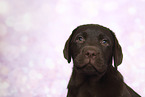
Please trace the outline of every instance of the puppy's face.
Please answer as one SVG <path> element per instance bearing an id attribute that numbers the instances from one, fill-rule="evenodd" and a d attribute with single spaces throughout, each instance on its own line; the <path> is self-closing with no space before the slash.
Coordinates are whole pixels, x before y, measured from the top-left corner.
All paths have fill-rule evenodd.
<path id="1" fill-rule="evenodd" d="M 72 56 L 74 64 L 74 69 L 78 70 L 81 73 L 83 73 L 87 75 L 96 75 L 105 73 L 109 64 L 110 66 L 112 62 L 112 58 L 115 54 L 115 41 L 116 39 L 113 33 L 107 28 L 97 25 L 83 25 L 85 26 L 81 26 L 75 29 L 67 42 L 64 50 L 64 54 L 67 60 L 69 61 Z M 118 43 L 117 41 L 117 45 L 120 46 Z M 119 50 L 121 53 L 122 54 L 121 50 Z M 121 63 L 116 63 L 119 64 Z M 122 58 L 122 55 L 121 56 Z M 122 59 L 121 60 L 122 62 Z"/>
<path id="2" fill-rule="evenodd" d="M 95 27 L 86 27 L 84 30 L 83 26 L 81 29 L 80 27 L 74 35 L 73 35 L 71 43 L 71 54 L 73 58 L 74 62 L 74 68 L 78 68 L 76 69 L 80 71 L 80 72 L 88 74 L 93 74 L 104 73 L 106 71 L 107 67 L 107 66 L 109 62 L 112 58 L 113 41 L 113 37 L 108 30 L 104 29 L 98 29 Z"/>

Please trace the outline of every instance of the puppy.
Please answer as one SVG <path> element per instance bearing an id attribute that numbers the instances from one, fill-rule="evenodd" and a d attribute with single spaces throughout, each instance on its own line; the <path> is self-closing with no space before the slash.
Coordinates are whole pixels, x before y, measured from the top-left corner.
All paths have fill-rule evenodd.
<path id="1" fill-rule="evenodd" d="M 117 71 L 117 66 L 119 66 L 122 62 L 123 56 L 121 47 L 114 33 L 108 28 L 95 24 L 89 24 L 85 25 L 82 25 L 73 30 L 73 31 L 66 43 L 65 46 L 63 53 L 69 64 L 71 61 L 71 57 L 73 60 L 73 70 L 68 86 L 68 92 L 67 97 L 141 97 L 133 90 L 127 85 L 125 84 L 122 76 L 118 70 Z M 114 67 L 112 64 L 112 60 L 114 60 Z"/>

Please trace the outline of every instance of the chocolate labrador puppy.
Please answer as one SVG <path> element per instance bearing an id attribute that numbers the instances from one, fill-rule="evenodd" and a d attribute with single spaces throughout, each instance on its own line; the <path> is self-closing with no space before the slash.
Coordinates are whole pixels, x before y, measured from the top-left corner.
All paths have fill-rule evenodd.
<path id="1" fill-rule="evenodd" d="M 109 29 L 100 25 L 94 24 L 89 24 L 85 25 L 82 25 L 73 30 L 72 34 L 71 35 L 67 41 L 65 45 L 64 52 L 64 56 L 67 60 L 69 64 L 70 63 L 72 57 L 74 66 L 73 65 L 73 70 L 68 86 L 68 92 L 67 97 L 141 97 L 127 85 L 125 83 L 122 76 L 118 70 L 117 71 L 117 66 L 121 64 L 123 56 L 121 47 L 116 38 L 115 34 Z M 112 60 L 114 60 L 114 67 L 112 64 Z"/>

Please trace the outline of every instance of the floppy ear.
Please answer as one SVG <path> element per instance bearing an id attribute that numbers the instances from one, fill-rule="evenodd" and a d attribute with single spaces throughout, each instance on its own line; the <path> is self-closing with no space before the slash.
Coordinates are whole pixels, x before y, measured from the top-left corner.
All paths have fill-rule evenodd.
<path id="1" fill-rule="evenodd" d="M 67 41 L 66 40 L 65 46 L 63 52 L 65 59 L 67 59 L 68 63 L 72 62 L 71 61 L 71 56 L 70 45 L 73 34 L 76 33 L 76 32 L 78 28 L 79 27 L 75 28 L 72 32 L 72 33 Z"/>
<path id="2" fill-rule="evenodd" d="M 67 41 L 66 40 L 65 46 L 63 52 L 65 59 L 67 59 L 68 63 L 72 62 L 71 61 L 70 46 L 71 37 L 71 35 Z"/>
<path id="3" fill-rule="evenodd" d="M 119 43 L 118 44 L 118 39 L 117 41 L 116 37 L 114 37 L 114 65 L 117 70 L 117 66 L 119 66 L 122 62 L 123 57 L 122 50 L 122 49 Z"/>

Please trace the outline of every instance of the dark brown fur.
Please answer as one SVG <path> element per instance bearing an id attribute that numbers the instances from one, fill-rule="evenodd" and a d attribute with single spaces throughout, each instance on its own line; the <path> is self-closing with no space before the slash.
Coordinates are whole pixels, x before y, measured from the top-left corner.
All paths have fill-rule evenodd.
<path id="1" fill-rule="evenodd" d="M 74 63 L 73 70 L 68 86 L 68 92 L 67 97 L 141 97 L 128 86 L 124 83 L 123 78 L 119 71 L 117 70 L 117 66 L 121 64 L 123 56 L 121 47 L 116 38 L 115 34 L 109 29 L 105 27 L 95 24 L 89 24 L 85 25 L 82 25 L 76 28 L 71 35 L 67 41 L 65 45 L 64 52 L 64 56 L 68 61 L 68 63 L 70 63 L 72 57 Z M 112 61 L 114 58 L 114 66 L 112 66 Z"/>

